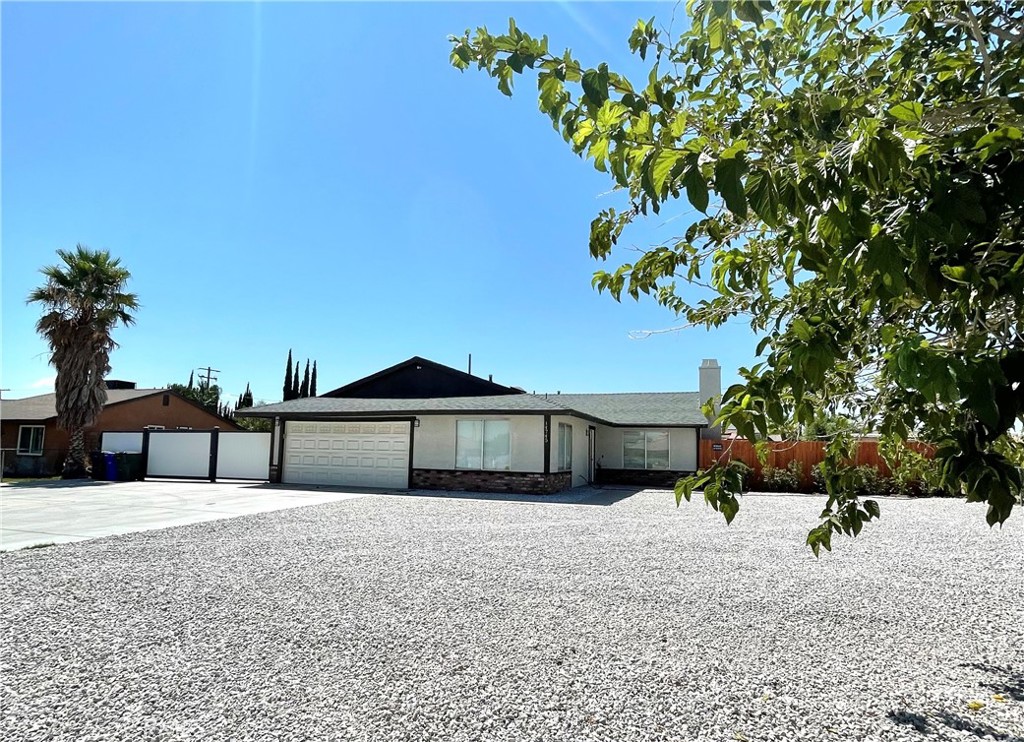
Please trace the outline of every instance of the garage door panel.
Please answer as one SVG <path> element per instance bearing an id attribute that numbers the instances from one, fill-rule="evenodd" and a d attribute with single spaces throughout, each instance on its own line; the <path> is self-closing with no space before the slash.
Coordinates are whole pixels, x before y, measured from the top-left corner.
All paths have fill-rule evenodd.
<path id="1" fill-rule="evenodd" d="M 365 422 L 361 423 L 286 423 L 286 452 L 283 482 L 332 485 L 337 486 L 362 486 L 388 488 L 403 488 L 408 486 L 409 446 L 410 426 L 407 422 L 378 423 Z"/>

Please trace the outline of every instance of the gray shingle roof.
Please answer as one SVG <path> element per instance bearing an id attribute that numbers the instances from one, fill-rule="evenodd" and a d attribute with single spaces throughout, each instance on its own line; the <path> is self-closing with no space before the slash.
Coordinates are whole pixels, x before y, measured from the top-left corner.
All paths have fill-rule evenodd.
<path id="1" fill-rule="evenodd" d="M 562 394 L 556 397 L 566 407 L 615 425 L 639 425 L 646 426 L 667 425 L 707 425 L 707 419 L 701 411 L 699 392 L 665 392 L 657 393 Z"/>
<path id="2" fill-rule="evenodd" d="M 32 420 L 41 421 L 56 417 L 55 394 L 50 393 L 26 398 L 5 400 L 0 401 L 0 416 L 5 420 Z M 165 389 L 135 389 L 107 390 L 107 405 L 123 402 L 164 392 Z"/>
<path id="3" fill-rule="evenodd" d="M 518 394 L 507 395 L 418 399 L 334 398 L 321 397 L 300 399 L 237 411 L 237 415 L 268 416 L 315 415 L 348 416 L 362 414 L 401 414 L 463 412 L 518 412 L 555 413 L 569 411 L 564 406 L 552 403 L 538 395 Z"/>
<path id="4" fill-rule="evenodd" d="M 698 392 L 662 393 L 515 395 L 413 399 L 307 398 L 236 411 L 237 416 L 270 417 L 305 417 L 314 416 L 339 417 L 460 413 L 485 414 L 569 414 L 576 413 L 613 425 L 662 426 L 686 426 L 707 425 L 707 420 L 700 411 Z"/>

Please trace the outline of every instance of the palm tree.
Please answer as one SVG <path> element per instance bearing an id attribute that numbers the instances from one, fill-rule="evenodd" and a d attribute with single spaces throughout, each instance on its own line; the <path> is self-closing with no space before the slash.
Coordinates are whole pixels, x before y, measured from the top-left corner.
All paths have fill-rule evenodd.
<path id="1" fill-rule="evenodd" d="M 85 476 L 90 469 L 85 450 L 84 429 L 95 422 L 107 399 L 104 377 L 110 371 L 109 354 L 117 346 L 110 334 L 117 324 L 131 325 L 135 320 L 130 311 L 138 308 L 137 295 L 123 292 L 130 275 L 106 250 L 95 251 L 79 244 L 74 251 L 57 250 L 64 265 L 48 266 L 40 270 L 47 282 L 32 292 L 26 301 L 44 305 L 44 313 L 37 323 L 37 331 L 48 341 L 51 351 L 50 363 L 56 368 L 55 396 L 58 425 L 69 432 L 69 453 L 64 463 L 62 477 L 71 478 Z"/>

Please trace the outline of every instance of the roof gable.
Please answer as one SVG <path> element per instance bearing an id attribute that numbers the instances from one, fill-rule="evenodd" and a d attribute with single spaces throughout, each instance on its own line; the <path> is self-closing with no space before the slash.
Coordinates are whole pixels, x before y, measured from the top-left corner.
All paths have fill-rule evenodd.
<path id="1" fill-rule="evenodd" d="M 431 399 L 440 398 L 494 396 L 523 394 L 521 390 L 499 384 L 418 356 L 415 356 L 403 362 L 320 395 L 327 398 L 394 399 Z"/>

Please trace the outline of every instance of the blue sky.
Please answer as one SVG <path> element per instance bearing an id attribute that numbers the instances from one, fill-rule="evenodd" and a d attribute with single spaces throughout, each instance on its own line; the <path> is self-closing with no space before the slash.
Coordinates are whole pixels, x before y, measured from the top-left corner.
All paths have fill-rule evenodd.
<path id="1" fill-rule="evenodd" d="M 553 48 L 571 47 L 583 63 L 644 74 L 625 43 L 634 20 L 654 16 L 668 26 L 675 4 L 483 4 L 3 3 L 2 8 L 2 385 L 12 399 L 53 389 L 46 344 L 33 331 L 40 310 L 23 302 L 57 249 L 82 244 L 110 250 L 130 270 L 141 305 L 135 327 L 117 330 L 111 377 L 153 386 L 186 381 L 191 369 L 212 365 L 232 398 L 249 383 L 257 400 L 279 400 L 286 355 L 318 359 L 321 392 L 418 354 L 463 369 L 471 352 L 474 372 L 531 390 L 578 392 L 695 389 L 700 358 L 718 357 L 728 385 L 739 366 L 752 364 L 755 341 L 742 323 L 709 333 L 697 329 L 630 340 L 630 331 L 673 327 L 676 317 L 651 301 L 617 303 L 592 289 L 587 239 L 590 221 L 601 208 L 618 203 L 606 176 L 573 155 L 536 106 L 535 79 L 523 77 L 512 100 L 502 96 L 484 73 L 450 68 L 447 36 L 481 24 L 500 31 L 511 14 L 526 32 L 549 35 Z M 634 230 L 608 267 L 634 259 L 630 249 L 672 238 L 686 227 L 683 204 Z"/>

